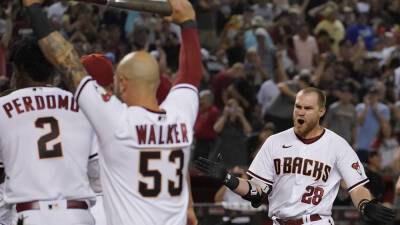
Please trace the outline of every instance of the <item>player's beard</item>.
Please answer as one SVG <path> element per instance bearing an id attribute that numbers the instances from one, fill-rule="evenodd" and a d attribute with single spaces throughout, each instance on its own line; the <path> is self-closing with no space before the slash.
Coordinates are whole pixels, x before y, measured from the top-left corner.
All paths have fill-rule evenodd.
<path id="1" fill-rule="evenodd" d="M 302 137 L 306 138 L 309 133 L 317 126 L 318 122 L 317 120 L 311 119 L 301 119 L 299 118 L 295 120 L 295 132 Z"/>

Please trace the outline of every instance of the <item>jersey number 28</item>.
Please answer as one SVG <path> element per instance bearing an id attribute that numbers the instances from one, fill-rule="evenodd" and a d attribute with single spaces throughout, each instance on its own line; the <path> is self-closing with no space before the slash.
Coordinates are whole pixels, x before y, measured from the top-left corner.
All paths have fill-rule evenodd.
<path id="1" fill-rule="evenodd" d="M 324 189 L 320 187 L 308 186 L 306 188 L 306 193 L 303 194 L 301 202 L 308 204 L 318 205 L 321 201 L 324 193 Z"/>
<path id="2" fill-rule="evenodd" d="M 161 151 L 145 151 L 140 153 L 140 161 L 139 159 L 140 167 L 139 166 L 140 172 L 143 177 L 152 177 L 154 181 L 152 188 L 149 188 L 145 182 L 139 181 L 139 193 L 144 197 L 155 197 L 159 195 L 161 191 L 162 181 L 162 173 L 158 170 L 149 170 L 148 165 L 150 160 L 161 160 Z M 179 150 L 175 150 L 170 153 L 168 158 L 170 163 L 175 164 L 177 160 L 179 165 L 176 171 L 176 175 L 178 176 L 179 180 L 178 185 L 174 181 L 168 180 L 168 191 L 171 196 L 178 196 L 182 193 L 183 175 L 182 171 L 184 164 L 184 153 L 180 148 Z"/>
<path id="3" fill-rule="evenodd" d="M 61 157 L 63 156 L 61 142 L 58 142 L 53 145 L 51 150 L 48 147 L 48 142 L 52 141 L 58 138 L 60 134 L 60 131 L 58 121 L 53 117 L 40 117 L 42 118 L 38 118 L 35 122 L 35 127 L 38 128 L 44 129 L 46 124 L 51 126 L 50 127 L 50 132 L 44 135 L 39 138 L 37 144 L 38 144 L 39 158 L 42 159 Z"/>

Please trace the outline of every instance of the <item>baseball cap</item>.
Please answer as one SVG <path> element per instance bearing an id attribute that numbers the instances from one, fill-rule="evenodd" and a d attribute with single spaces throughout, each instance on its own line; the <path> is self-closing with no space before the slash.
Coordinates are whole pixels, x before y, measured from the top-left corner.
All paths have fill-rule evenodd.
<path id="1" fill-rule="evenodd" d="M 112 64 L 111 62 L 105 55 L 101 54 L 92 54 L 88 55 L 85 55 L 81 57 L 81 62 L 84 66 L 89 75 L 90 75 L 96 80 L 99 85 L 103 86 L 107 86 L 113 83 L 113 78 L 114 74 Z"/>
<path id="2" fill-rule="evenodd" d="M 267 37 L 268 35 L 267 31 L 263 28 L 257 28 L 255 32 L 255 35 L 259 35 L 262 36 Z"/>

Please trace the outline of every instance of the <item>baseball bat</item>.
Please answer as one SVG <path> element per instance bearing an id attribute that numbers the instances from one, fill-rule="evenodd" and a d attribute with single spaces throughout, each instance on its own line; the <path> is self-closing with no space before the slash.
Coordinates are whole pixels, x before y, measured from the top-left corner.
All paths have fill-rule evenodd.
<path id="1" fill-rule="evenodd" d="M 100 5 L 104 5 L 112 7 L 138 11 L 142 11 L 159 14 L 163 16 L 168 16 L 172 14 L 172 9 L 169 3 L 165 0 L 73 0 L 79 2 L 91 3 Z"/>

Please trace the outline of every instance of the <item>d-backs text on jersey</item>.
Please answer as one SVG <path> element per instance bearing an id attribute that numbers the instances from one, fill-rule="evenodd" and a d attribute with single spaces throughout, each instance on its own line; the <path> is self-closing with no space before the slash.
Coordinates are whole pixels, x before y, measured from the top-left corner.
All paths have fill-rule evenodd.
<path id="1" fill-rule="evenodd" d="M 299 157 L 284 157 L 283 159 L 279 158 L 274 159 L 274 163 L 275 171 L 277 175 L 284 174 L 301 174 L 306 176 L 310 176 L 318 180 L 322 179 L 325 183 L 328 179 L 331 170 L 331 166 L 327 165 L 322 162 L 316 161 L 317 160 L 306 159 Z"/>

